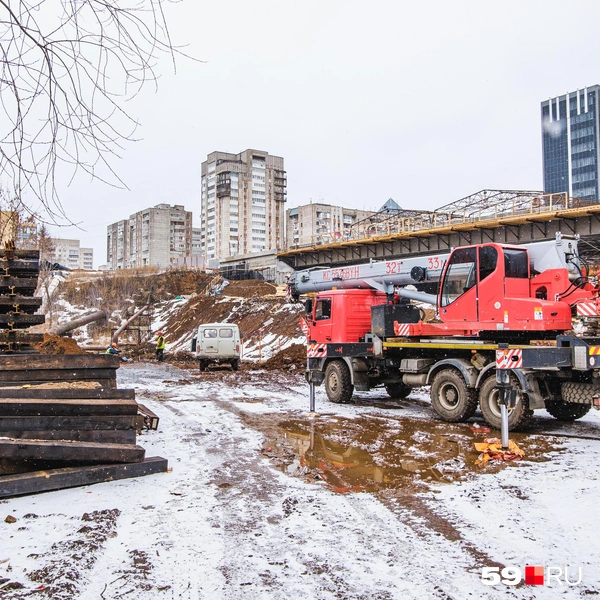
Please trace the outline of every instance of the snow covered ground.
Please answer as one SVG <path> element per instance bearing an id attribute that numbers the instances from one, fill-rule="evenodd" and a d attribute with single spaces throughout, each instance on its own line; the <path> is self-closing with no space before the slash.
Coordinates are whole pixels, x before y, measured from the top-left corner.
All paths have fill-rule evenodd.
<path id="1" fill-rule="evenodd" d="M 220 371 L 202 375 L 163 364 L 129 363 L 119 370 L 119 387 L 135 387 L 138 400 L 160 415 L 159 429 L 138 437 L 148 456 L 163 456 L 169 460 L 169 473 L 0 501 L 0 598 L 42 597 L 86 600 L 166 598 L 207 599 L 301 599 L 548 598 L 581 598 L 600 594 L 600 539 L 593 533 L 600 514 L 598 506 L 600 441 L 530 434 L 517 439 L 526 452 L 524 461 L 476 470 L 472 463 L 477 454 L 468 450 L 475 438 L 468 426 L 436 423 L 425 399 L 416 395 L 395 406 L 380 392 L 361 393 L 355 404 L 327 404 L 322 388 L 317 391 L 317 416 L 308 415 L 308 390 L 300 374 Z M 519 567 L 524 572 L 525 565 L 546 567 L 545 585 L 483 585 L 482 568 Z M 360 486 L 352 484 L 350 472 L 362 461 L 344 441 L 351 432 L 359 434 L 358 450 L 373 457 Z M 561 427 L 557 433 L 600 437 L 600 418 L 595 411 L 576 424 Z M 448 440 L 462 449 L 450 460 L 442 461 L 432 439 L 440 431 L 448 431 Z M 403 436 L 410 422 L 411 430 L 396 446 L 413 461 L 424 460 L 428 468 L 412 468 L 383 454 Z M 314 429 L 326 430 L 330 440 L 325 458 L 309 460 L 316 447 Z M 347 486 L 346 493 L 336 493 L 326 463 Z M 561 568 L 561 580 L 548 580 L 548 567 Z M 564 567 L 571 581 L 582 580 L 574 586 L 564 583 Z M 382 429 L 374 436 L 367 429 L 371 424 Z M 435 460 L 426 458 L 429 443 Z M 4 521 L 10 514 L 17 522 Z"/>

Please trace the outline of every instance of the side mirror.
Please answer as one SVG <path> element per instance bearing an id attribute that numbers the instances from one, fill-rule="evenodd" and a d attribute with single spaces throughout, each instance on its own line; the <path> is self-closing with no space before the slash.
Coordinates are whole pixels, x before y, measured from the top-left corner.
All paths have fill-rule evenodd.
<path id="1" fill-rule="evenodd" d="M 312 298 L 308 298 L 305 302 L 305 311 L 306 315 L 311 316 L 312 316 L 313 306 L 313 300 Z"/>

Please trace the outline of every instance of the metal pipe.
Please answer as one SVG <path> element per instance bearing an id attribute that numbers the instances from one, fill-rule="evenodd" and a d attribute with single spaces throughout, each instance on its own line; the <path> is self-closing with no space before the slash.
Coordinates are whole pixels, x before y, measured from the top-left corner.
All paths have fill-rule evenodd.
<path id="1" fill-rule="evenodd" d="M 508 450 L 509 442 L 509 431 L 508 410 L 508 406 L 510 395 L 510 373 L 508 369 L 504 368 L 496 368 L 496 378 L 498 390 L 498 402 L 500 406 L 501 414 L 501 441 L 503 450 Z M 507 344 L 500 344 L 499 346 L 504 346 Z"/>
<path id="2" fill-rule="evenodd" d="M 95 321 L 104 320 L 108 317 L 105 311 L 96 311 L 83 316 L 63 324 L 55 326 L 48 330 L 48 333 L 51 334 L 60 336 L 67 332 Z"/>
<path id="3" fill-rule="evenodd" d="M 437 307 L 437 296 L 433 294 L 429 294 L 424 292 L 420 292 L 416 290 L 409 289 L 403 288 L 397 288 L 396 290 L 399 296 L 406 298 L 431 304 Z"/>
<path id="4" fill-rule="evenodd" d="M 500 408 L 501 408 L 501 441 L 503 450 L 507 450 L 509 446 L 509 436 L 508 413 L 508 408 L 506 404 L 502 404 Z"/>
<path id="5" fill-rule="evenodd" d="M 149 305 L 145 305 L 140 309 L 131 317 L 116 330 L 113 335 L 111 339 L 112 342 L 118 342 L 118 338 L 121 332 L 124 330 L 147 309 L 149 308 Z"/>
<path id="6" fill-rule="evenodd" d="M 315 385 L 312 381 L 309 385 L 309 401 L 310 411 L 311 413 L 315 412 Z"/>

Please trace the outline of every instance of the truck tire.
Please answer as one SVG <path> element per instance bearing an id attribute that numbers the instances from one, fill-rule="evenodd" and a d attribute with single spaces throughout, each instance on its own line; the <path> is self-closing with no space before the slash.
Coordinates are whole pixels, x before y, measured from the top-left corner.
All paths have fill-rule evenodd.
<path id="1" fill-rule="evenodd" d="M 412 391 L 411 387 L 403 383 L 392 383 L 390 384 L 386 384 L 385 387 L 386 391 L 391 398 L 398 399 L 403 399 L 408 397 Z"/>
<path id="2" fill-rule="evenodd" d="M 351 382 L 350 372 L 346 363 L 340 360 L 336 360 L 329 363 L 326 368 L 325 375 L 325 387 L 327 396 L 330 401 L 336 403 L 345 403 L 349 402 L 353 395 L 354 387 Z"/>
<path id="3" fill-rule="evenodd" d="M 600 390 L 597 386 L 589 383 L 577 382 L 564 382 L 560 387 L 560 395 L 565 403 L 582 404 L 587 406 L 591 406 L 594 395 L 597 395 Z"/>
<path id="4" fill-rule="evenodd" d="M 239 367 L 239 360 L 235 359 L 233 361 L 232 359 L 231 366 L 233 371 L 238 371 Z"/>
<path id="5" fill-rule="evenodd" d="M 199 362 L 199 369 L 200 371 L 204 371 L 207 369 L 208 363 L 206 360 L 200 359 Z"/>
<path id="6" fill-rule="evenodd" d="M 431 399 L 432 405 L 436 413 L 444 420 L 450 422 L 461 422 L 466 420 L 472 416 L 476 410 L 477 406 L 477 394 L 476 390 L 469 388 L 460 373 L 454 369 L 446 369 L 437 373 L 434 377 L 431 388 Z"/>
<path id="7" fill-rule="evenodd" d="M 479 397 L 480 410 L 485 421 L 490 427 L 501 430 L 501 409 L 498 403 L 498 389 L 495 374 L 486 379 L 480 388 Z M 529 409 L 529 402 L 526 394 L 519 394 L 514 409 L 509 409 L 508 416 L 508 420 L 509 430 L 516 430 L 525 428 L 533 416 L 533 411 Z M 511 377 L 512 384 L 516 383 L 516 379 Z"/>
<path id="8" fill-rule="evenodd" d="M 562 421 L 573 421 L 583 417 L 588 413 L 591 408 L 591 405 L 571 403 L 549 399 L 545 401 L 546 410 L 555 418 Z"/>

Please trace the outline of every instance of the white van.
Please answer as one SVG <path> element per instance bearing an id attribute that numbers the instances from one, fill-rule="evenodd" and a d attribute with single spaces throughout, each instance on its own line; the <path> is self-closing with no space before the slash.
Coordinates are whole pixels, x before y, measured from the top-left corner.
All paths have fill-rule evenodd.
<path id="1" fill-rule="evenodd" d="M 199 367 L 202 372 L 212 363 L 218 364 L 229 363 L 233 370 L 238 370 L 239 366 L 241 347 L 241 335 L 237 325 L 229 323 L 210 323 L 200 325 L 192 341 L 192 349 L 199 361 Z"/>

